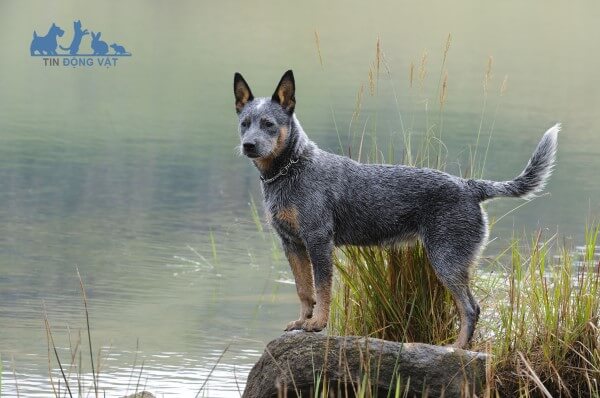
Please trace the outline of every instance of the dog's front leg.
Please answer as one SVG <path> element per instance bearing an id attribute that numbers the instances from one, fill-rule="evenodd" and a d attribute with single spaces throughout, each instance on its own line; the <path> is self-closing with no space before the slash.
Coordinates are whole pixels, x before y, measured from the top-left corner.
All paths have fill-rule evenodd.
<path id="1" fill-rule="evenodd" d="M 313 313 L 313 308 L 315 304 L 315 297 L 312 266 L 306 248 L 302 245 L 290 243 L 284 241 L 284 250 L 289 263 L 294 275 L 296 289 L 301 303 L 300 318 L 287 324 L 286 331 L 292 330 L 301 329 L 306 320 L 312 317 Z"/>
<path id="2" fill-rule="evenodd" d="M 314 280 L 316 293 L 316 303 L 312 318 L 306 320 L 301 328 L 307 331 L 319 331 L 325 328 L 328 322 L 331 299 L 331 293 L 333 269 L 332 256 L 334 246 L 332 240 L 315 240 L 306 242 L 309 254 L 313 267 Z"/>

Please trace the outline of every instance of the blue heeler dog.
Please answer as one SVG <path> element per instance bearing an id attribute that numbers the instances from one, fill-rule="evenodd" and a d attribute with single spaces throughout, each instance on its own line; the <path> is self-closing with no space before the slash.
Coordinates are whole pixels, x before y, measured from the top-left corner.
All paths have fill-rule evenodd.
<path id="1" fill-rule="evenodd" d="M 241 152 L 253 161 L 260 173 L 265 207 L 271 222 L 281 239 L 285 253 L 293 272 L 301 305 L 300 318 L 287 324 L 286 330 L 319 331 L 326 327 L 329 314 L 333 268 L 332 257 L 334 246 L 394 244 L 417 238 L 421 240 L 437 276 L 452 294 L 460 315 L 460 332 L 454 346 L 464 348 L 470 343 L 481 310 L 469 288 L 469 272 L 485 245 L 488 234 L 487 217 L 480 203 L 496 197 L 530 197 L 542 190 L 553 169 L 560 125 L 555 125 L 545 133 L 523 172 L 513 180 L 501 182 L 465 179 L 436 170 L 398 165 L 361 164 L 349 158 L 329 153 L 320 149 L 307 137 L 294 113 L 296 103 L 294 78 L 291 70 L 284 74 L 271 98 L 255 98 L 243 77 L 236 72 L 234 79 L 235 106 L 239 117 L 239 130 L 241 137 Z"/>

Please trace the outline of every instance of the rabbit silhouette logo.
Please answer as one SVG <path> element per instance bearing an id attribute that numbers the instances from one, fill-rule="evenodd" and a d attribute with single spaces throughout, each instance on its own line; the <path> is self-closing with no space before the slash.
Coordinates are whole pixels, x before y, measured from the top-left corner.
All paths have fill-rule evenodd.
<path id="1" fill-rule="evenodd" d="M 47 33 L 41 36 L 34 30 L 30 48 L 30 56 L 42 58 L 44 67 L 69 67 L 73 68 L 84 67 L 102 67 L 109 68 L 116 67 L 122 57 L 132 57 L 131 52 L 127 50 L 123 44 L 113 42 L 109 45 L 102 36 L 102 32 L 83 29 L 81 20 L 73 21 L 73 33 L 69 47 L 65 47 L 59 42 L 66 32 L 53 22 Z"/>

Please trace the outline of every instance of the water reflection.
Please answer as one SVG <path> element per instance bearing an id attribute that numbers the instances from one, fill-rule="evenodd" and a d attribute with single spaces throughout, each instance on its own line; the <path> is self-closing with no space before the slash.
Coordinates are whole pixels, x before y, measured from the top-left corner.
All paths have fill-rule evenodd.
<path id="1" fill-rule="evenodd" d="M 598 37 L 593 3 L 586 7 L 565 3 L 549 8 L 543 3 L 511 6 L 489 4 L 475 11 L 454 5 L 378 3 L 377 7 L 347 3 L 239 4 L 235 13 L 228 2 L 206 5 L 191 1 L 172 3 L 131 1 L 112 6 L 65 1 L 60 7 L 28 7 L 9 1 L 0 3 L 0 45 L 5 55 L 0 70 L 0 257 L 0 350 L 4 366 L 2 395 L 16 396 L 12 360 L 22 396 L 48 396 L 47 355 L 42 306 L 46 307 L 58 347 L 69 347 L 68 336 L 86 330 L 76 265 L 80 270 L 87 289 L 94 350 L 107 346 L 100 384 L 110 396 L 127 392 L 132 372 L 144 365 L 142 376 L 147 389 L 161 396 L 193 396 L 225 347 L 234 342 L 208 381 L 209 396 L 238 396 L 234 373 L 242 386 L 249 368 L 268 340 L 275 338 L 297 310 L 297 298 L 289 270 L 270 232 L 258 233 L 247 202 L 260 196 L 256 170 L 234 152 L 238 141 L 231 89 L 232 74 L 238 69 L 253 82 L 257 95 L 270 94 L 282 72 L 293 66 L 298 84 L 298 114 L 307 132 L 322 148 L 337 152 L 365 127 L 382 146 L 394 138 L 396 160 L 404 153 L 398 112 L 419 140 L 429 122 L 438 123 L 436 86 L 443 44 L 449 31 L 454 35 L 448 59 L 448 96 L 443 119 L 450 170 L 457 172 L 470 152 L 482 118 L 482 76 L 489 54 L 495 56 L 492 86 L 498 88 L 504 75 L 509 75 L 509 90 L 501 97 L 491 91 L 483 117 L 484 140 L 493 131 L 485 178 L 507 179 L 519 173 L 545 129 L 557 121 L 563 121 L 557 170 L 547 189 L 552 194 L 530 203 L 494 225 L 489 253 L 506 246 L 513 233 L 560 226 L 562 234 L 582 243 L 584 222 L 600 212 L 596 170 L 600 167 L 600 124 L 592 110 L 600 106 L 597 86 L 600 55 L 589 52 L 589 37 Z M 31 59 L 23 43 L 29 43 L 34 26 L 49 24 L 49 18 L 66 27 L 79 17 L 87 25 L 101 25 L 125 41 L 135 56 L 114 70 L 45 69 Z M 376 99 L 367 95 L 369 64 L 377 36 L 381 37 L 390 74 L 382 74 Z M 429 53 L 424 87 L 410 87 L 407 76 L 411 63 L 418 65 L 425 48 Z M 515 202 L 498 200 L 488 205 L 493 220 L 515 207 Z M 360 84 L 367 86 L 359 119 L 352 120 Z M 314 29 L 319 31 L 324 67 L 318 61 L 314 41 Z M 89 387 L 90 370 L 84 362 L 84 380 Z M 139 343 L 138 360 L 134 368 L 134 352 Z"/>

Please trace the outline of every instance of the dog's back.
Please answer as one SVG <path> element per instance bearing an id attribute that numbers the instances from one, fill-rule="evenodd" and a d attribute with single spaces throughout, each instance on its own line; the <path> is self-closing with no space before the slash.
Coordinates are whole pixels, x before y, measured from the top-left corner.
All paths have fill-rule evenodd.
<path id="1" fill-rule="evenodd" d="M 423 169 L 400 165 L 368 165 L 359 163 L 347 158 L 316 149 L 310 156 L 310 161 L 300 163 L 295 181 L 289 188 L 289 198 L 298 207 L 312 208 L 315 218 L 314 222 L 331 219 L 333 227 L 333 234 L 336 245 L 371 245 L 385 243 L 395 243 L 420 236 L 427 220 L 438 213 L 440 208 L 446 208 L 460 203 L 464 212 L 469 208 L 479 209 L 479 203 L 468 189 L 466 180 L 433 169 Z M 320 212 L 314 212 L 315 207 Z"/>
<path id="2" fill-rule="evenodd" d="M 542 189 L 552 170 L 556 149 L 556 135 L 559 129 L 558 124 L 545 134 L 526 169 L 514 180 L 502 182 L 463 179 L 437 170 L 399 165 L 377 165 L 361 164 L 346 157 L 336 155 L 317 149 L 311 155 L 311 161 L 299 175 L 297 183 L 301 188 L 295 194 L 295 201 L 313 204 L 323 202 L 327 211 L 319 217 L 333 217 L 335 244 L 368 245 L 397 242 L 416 237 L 425 238 L 430 229 L 439 230 L 441 225 L 450 232 L 460 229 L 464 223 L 468 222 L 487 233 L 487 225 L 479 203 L 497 196 L 526 197 Z M 457 218 L 454 213 L 462 215 Z"/>

